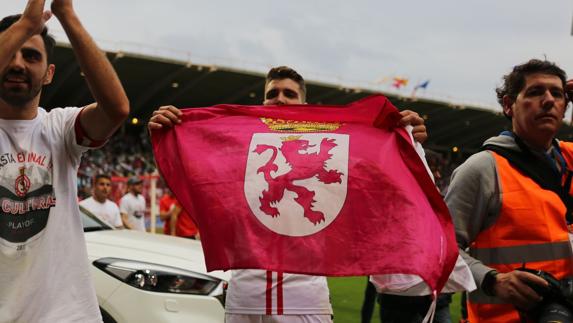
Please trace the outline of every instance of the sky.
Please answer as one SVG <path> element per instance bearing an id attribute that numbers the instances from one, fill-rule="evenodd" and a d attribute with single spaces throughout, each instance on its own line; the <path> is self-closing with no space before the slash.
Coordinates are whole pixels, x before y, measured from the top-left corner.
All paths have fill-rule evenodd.
<path id="1" fill-rule="evenodd" d="M 75 7 L 86 28 L 103 49 L 120 50 L 205 64 L 213 64 L 265 73 L 270 66 L 288 65 L 300 72 L 306 79 L 338 84 L 342 86 L 394 91 L 389 82 L 379 82 L 395 76 L 409 78 L 409 86 L 398 93 L 410 96 L 414 84 L 430 79 L 428 89 L 417 91 L 419 96 L 501 110 L 497 105 L 494 90 L 504 75 L 514 66 L 533 58 L 546 58 L 557 63 L 573 77 L 573 39 L 572 33 L 573 0 L 462 0 L 412 1 L 358 0 L 349 1 L 325 0 L 246 0 L 240 1 L 220 0 L 165 0 L 159 1 L 137 0 L 75 0 Z M 25 0 L 1 0 L 0 9 L 2 16 L 21 12 L 26 4 Z M 66 40 L 59 23 L 54 17 L 48 25 L 59 40 Z"/>

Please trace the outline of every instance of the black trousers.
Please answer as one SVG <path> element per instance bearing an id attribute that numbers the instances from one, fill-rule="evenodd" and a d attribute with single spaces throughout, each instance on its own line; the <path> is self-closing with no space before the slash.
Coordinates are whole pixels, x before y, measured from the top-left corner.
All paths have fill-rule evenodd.
<path id="1" fill-rule="evenodd" d="M 380 299 L 381 313 L 381 323 L 418 323 L 422 322 L 432 302 L 431 296 L 402 296 L 386 294 L 381 294 L 379 298 Z M 451 318 L 449 316 L 449 304 L 451 301 L 451 294 L 442 294 L 438 296 L 436 308 L 436 315 L 434 319 L 434 323 L 451 322 Z M 443 313 L 446 315 L 439 315 Z"/>
<path id="2" fill-rule="evenodd" d="M 376 290 L 374 285 L 370 282 L 367 276 L 367 283 L 366 288 L 364 294 L 364 299 L 361 311 L 361 323 L 371 323 L 371 318 L 372 318 L 378 294 Z"/>

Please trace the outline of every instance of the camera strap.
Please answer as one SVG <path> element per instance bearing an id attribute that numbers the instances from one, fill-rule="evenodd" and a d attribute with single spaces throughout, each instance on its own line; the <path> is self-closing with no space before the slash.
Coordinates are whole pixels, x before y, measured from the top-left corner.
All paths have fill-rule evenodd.
<path id="1" fill-rule="evenodd" d="M 509 161 L 511 165 L 533 180 L 544 189 L 552 191 L 558 195 L 567 209 L 565 216 L 568 224 L 573 224 L 573 197 L 569 194 L 571 186 L 573 173 L 568 167 L 566 163 L 562 163 L 562 167 L 561 172 L 556 171 L 555 166 L 548 160 L 542 159 L 536 156 L 519 137 L 513 133 L 511 134 L 515 140 L 516 144 L 520 147 L 521 151 L 514 150 L 491 144 L 484 145 L 480 150 L 487 150 L 495 152 Z M 557 144 L 553 149 L 559 149 Z M 565 180 L 562 182 L 562 176 L 565 176 Z"/>

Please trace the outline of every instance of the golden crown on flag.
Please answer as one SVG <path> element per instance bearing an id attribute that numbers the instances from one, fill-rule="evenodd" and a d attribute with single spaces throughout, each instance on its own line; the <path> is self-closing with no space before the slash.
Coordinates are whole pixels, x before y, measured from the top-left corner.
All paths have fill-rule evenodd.
<path id="1" fill-rule="evenodd" d="M 333 131 L 339 129 L 342 125 L 339 123 L 318 122 L 310 121 L 300 121 L 288 120 L 265 118 L 261 118 L 261 121 L 266 124 L 269 128 L 271 130 L 279 132 L 320 132 Z"/>

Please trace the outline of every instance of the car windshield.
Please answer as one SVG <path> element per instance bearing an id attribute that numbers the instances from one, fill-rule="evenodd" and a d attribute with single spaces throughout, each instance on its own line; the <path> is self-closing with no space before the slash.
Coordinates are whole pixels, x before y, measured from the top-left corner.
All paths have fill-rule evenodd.
<path id="1" fill-rule="evenodd" d="M 82 223 L 84 232 L 100 231 L 105 230 L 112 230 L 113 228 L 98 218 L 92 213 L 83 207 L 79 206 Z"/>

